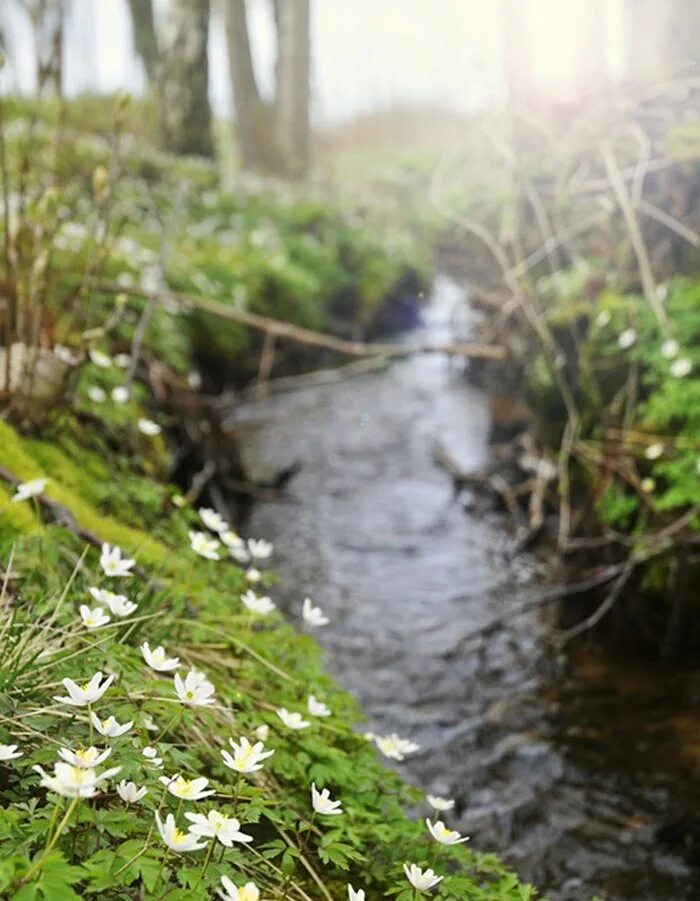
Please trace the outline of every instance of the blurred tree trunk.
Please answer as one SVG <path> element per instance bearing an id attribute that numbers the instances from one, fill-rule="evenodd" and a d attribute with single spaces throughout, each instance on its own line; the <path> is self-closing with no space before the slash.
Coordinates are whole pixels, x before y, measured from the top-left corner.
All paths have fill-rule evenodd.
<path id="1" fill-rule="evenodd" d="M 276 26 L 278 46 L 274 100 L 268 101 L 261 96 L 255 75 L 247 21 L 246 0 L 225 0 L 227 42 L 237 133 L 243 166 L 288 178 L 301 178 L 307 173 L 309 162 L 309 131 L 310 17 L 308 0 L 273 0 L 272 6 Z"/>
<path id="2" fill-rule="evenodd" d="M 149 87 L 153 87 L 156 82 L 158 58 L 158 50 L 154 19 L 152 0 L 128 0 L 131 18 L 133 46 L 144 67 Z"/>
<path id="3" fill-rule="evenodd" d="M 213 157 L 211 110 L 208 95 L 208 52 L 209 0 L 173 0 L 170 7 L 159 75 L 160 97 L 160 122 L 161 140 L 165 149 L 177 153 Z"/>
<path id="4" fill-rule="evenodd" d="M 279 158 L 273 126 L 273 107 L 261 97 L 255 74 L 249 37 L 246 4 L 245 0 L 227 0 L 225 7 L 225 16 L 229 69 L 233 95 L 237 135 L 243 167 L 247 169 L 258 169 L 275 173 L 279 168 Z"/>
<path id="5" fill-rule="evenodd" d="M 58 96 L 62 96 L 63 68 L 63 44 L 66 3 L 62 0 L 22 0 L 22 4 L 28 13 L 32 26 L 36 51 L 36 78 L 38 91 L 48 90 Z"/>
<path id="6" fill-rule="evenodd" d="M 278 43 L 277 74 L 277 91 L 275 109 L 276 130 L 285 174 L 293 178 L 303 177 L 308 170 L 309 158 L 310 126 L 309 122 L 310 38 L 309 0 L 286 0 L 276 3 L 276 12 Z"/>

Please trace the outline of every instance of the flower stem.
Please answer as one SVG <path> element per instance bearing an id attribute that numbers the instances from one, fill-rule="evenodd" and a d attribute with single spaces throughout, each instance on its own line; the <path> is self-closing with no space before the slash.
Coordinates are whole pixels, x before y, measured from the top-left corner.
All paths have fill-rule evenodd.
<path id="1" fill-rule="evenodd" d="M 235 791 L 233 801 L 233 812 L 235 813 L 237 809 L 238 801 L 239 797 L 242 778 L 242 774 L 238 773 L 235 787 Z"/>
<path id="2" fill-rule="evenodd" d="M 24 876 L 21 882 L 25 883 L 39 870 L 45 859 L 55 846 L 60 836 L 68 822 L 79 800 L 76 796 L 72 800 L 64 816 L 60 822 L 52 839 L 50 840 L 41 856 L 37 859 Z"/>
<path id="3" fill-rule="evenodd" d="M 52 836 L 54 827 L 60 808 L 61 803 L 60 797 L 54 805 L 49 823 L 47 831 L 46 839 L 45 850 L 47 849 Z"/>
<path id="4" fill-rule="evenodd" d="M 205 875 L 210 862 L 211 858 L 216 842 L 216 837 L 213 837 L 209 845 L 205 858 L 204 863 L 197 882 L 195 886 L 195 890 L 198 887 Z"/>
<path id="5" fill-rule="evenodd" d="M 170 731 L 177 723 L 184 712 L 184 708 L 182 705 L 179 710 L 166 726 L 157 738 L 155 743 L 159 742 L 163 739 L 164 735 Z"/>
<path id="6" fill-rule="evenodd" d="M 161 875 L 162 875 L 165 864 L 170 853 L 169 847 L 165 852 L 162 860 L 160 868 L 153 886 L 153 892 L 160 881 Z"/>

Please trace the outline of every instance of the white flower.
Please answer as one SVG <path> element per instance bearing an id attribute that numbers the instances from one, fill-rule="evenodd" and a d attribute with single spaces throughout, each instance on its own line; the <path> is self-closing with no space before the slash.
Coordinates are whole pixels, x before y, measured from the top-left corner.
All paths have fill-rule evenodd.
<path id="1" fill-rule="evenodd" d="M 150 762 L 153 766 L 157 768 L 161 768 L 163 760 L 162 757 L 157 756 L 157 752 L 156 749 L 148 745 L 142 752 L 143 757 Z"/>
<path id="2" fill-rule="evenodd" d="M 98 404 L 103 403 L 106 399 L 106 393 L 101 387 L 93 385 L 87 389 L 87 394 L 90 400 L 94 403 Z"/>
<path id="3" fill-rule="evenodd" d="M 199 516 L 206 527 L 213 531 L 218 533 L 225 532 L 229 530 L 228 524 L 220 514 L 211 508 L 200 508 L 198 511 Z"/>
<path id="4" fill-rule="evenodd" d="M 103 542 L 101 555 L 99 561 L 105 575 L 112 577 L 125 577 L 133 575 L 130 571 L 135 565 L 136 561 L 130 558 L 123 558 L 121 550 L 118 546 L 112 546 Z"/>
<path id="5" fill-rule="evenodd" d="M 78 364 L 80 358 L 72 352 L 72 350 L 64 345 L 60 344 L 55 344 L 53 348 L 53 353 L 57 358 L 67 365 L 74 366 Z"/>
<path id="6" fill-rule="evenodd" d="M 266 741 L 269 735 L 269 725 L 260 725 L 254 729 L 255 737 L 264 742 Z"/>
<path id="7" fill-rule="evenodd" d="M 163 841 L 167 846 L 171 850 L 178 853 L 194 851 L 204 848 L 209 843 L 205 842 L 198 843 L 196 836 L 188 832 L 186 833 L 177 828 L 173 814 L 168 814 L 164 824 L 156 810 L 155 817 L 158 830 Z"/>
<path id="8" fill-rule="evenodd" d="M 93 769 L 105 761 L 111 753 L 111 747 L 101 751 L 97 747 L 92 746 L 85 749 L 72 750 L 65 748 L 59 748 L 58 753 L 61 758 L 67 763 L 74 767 Z"/>
<path id="9" fill-rule="evenodd" d="M 88 682 L 80 686 L 73 680 L 69 678 L 62 679 L 62 683 L 68 692 L 68 697 L 54 697 L 54 700 L 74 706 L 82 707 L 92 704 L 100 700 L 114 679 L 114 675 L 110 675 L 102 682 L 103 674 L 99 670 Z"/>
<path id="10" fill-rule="evenodd" d="M 226 901 L 259 901 L 260 897 L 260 893 L 258 888 L 252 881 L 239 888 L 226 876 L 222 876 L 221 879 L 223 890 L 218 890 L 219 896 Z"/>
<path id="11" fill-rule="evenodd" d="M 247 564 L 250 560 L 250 556 L 243 542 L 240 546 L 229 546 L 229 555 L 237 562 L 241 564 Z"/>
<path id="12" fill-rule="evenodd" d="M 688 375 L 692 370 L 692 363 L 689 358 L 683 358 L 675 359 L 670 367 L 670 371 L 673 376 L 677 378 L 682 378 Z"/>
<path id="13" fill-rule="evenodd" d="M 680 350 L 680 344 L 674 339 L 671 338 L 664 341 L 661 346 L 661 354 L 667 359 L 674 359 L 678 354 Z"/>
<path id="14" fill-rule="evenodd" d="M 404 870 L 406 877 L 411 885 L 419 891 L 423 892 L 427 892 L 441 881 L 444 877 L 438 877 L 432 869 L 423 870 L 415 864 L 404 864 Z"/>
<path id="15" fill-rule="evenodd" d="M 637 334 L 635 328 L 629 328 L 621 333 L 618 338 L 618 344 L 621 349 L 627 349 L 634 345 L 637 339 Z"/>
<path id="16" fill-rule="evenodd" d="M 144 728 L 150 731 L 159 731 L 159 728 L 155 722 L 152 716 L 145 714 L 142 719 Z"/>
<path id="17" fill-rule="evenodd" d="M 119 353 L 115 355 L 113 361 L 117 367 L 124 369 L 128 369 L 131 364 L 132 359 L 130 355 L 126 353 Z"/>
<path id="18" fill-rule="evenodd" d="M 449 811 L 453 809 L 455 805 L 455 801 L 451 799 L 446 799 L 439 796 L 427 794 L 426 799 L 431 807 L 435 810 L 441 812 Z"/>
<path id="19" fill-rule="evenodd" d="M 48 478 L 38 478 L 24 483 L 20 483 L 17 487 L 16 492 L 12 497 L 12 501 L 19 502 L 34 497 L 40 494 L 44 491 L 49 480 Z"/>
<path id="20" fill-rule="evenodd" d="M 200 838 L 216 838 L 223 846 L 232 847 L 234 842 L 247 843 L 253 841 L 253 836 L 247 834 L 240 831 L 240 821 L 233 817 L 228 817 L 215 810 L 211 810 L 207 815 L 186 812 L 185 817 L 193 824 L 189 829 L 190 833 Z"/>
<path id="21" fill-rule="evenodd" d="M 110 622 L 110 618 L 101 607 L 91 609 L 86 605 L 80 605 L 79 611 L 83 624 L 90 630 L 98 628 Z"/>
<path id="22" fill-rule="evenodd" d="M 152 650 L 151 650 L 148 642 L 143 642 L 140 648 L 143 657 L 148 666 L 157 672 L 168 672 L 177 669 L 180 665 L 179 657 L 168 658 L 162 645 Z"/>
<path id="23" fill-rule="evenodd" d="M 106 589 L 102 589 L 95 587 L 90 587 L 89 591 L 93 598 L 100 604 L 106 605 L 115 616 L 124 617 L 129 615 L 137 610 L 137 605 L 129 600 L 126 596 L 116 594 Z"/>
<path id="24" fill-rule="evenodd" d="M 321 608 L 312 604 L 311 599 L 308 597 L 304 599 L 302 609 L 302 615 L 305 622 L 312 626 L 323 626 L 329 623 L 330 620 L 324 615 Z"/>
<path id="25" fill-rule="evenodd" d="M 248 581 L 253 584 L 257 584 L 261 580 L 262 576 L 261 572 L 255 567 L 252 567 L 247 570 L 245 574 Z"/>
<path id="26" fill-rule="evenodd" d="M 355 890 L 351 884 L 347 884 L 348 896 L 348 901 L 365 901 L 365 891 L 362 889 Z"/>
<path id="27" fill-rule="evenodd" d="M 162 429 L 158 423 L 146 418 L 139 418 L 137 423 L 139 431 L 146 436 L 155 436 L 161 433 Z"/>
<path id="28" fill-rule="evenodd" d="M 300 730 L 310 726 L 310 722 L 304 720 L 301 714 L 296 712 L 291 712 L 284 708 L 280 708 L 276 710 L 278 716 L 287 727 L 296 730 Z"/>
<path id="29" fill-rule="evenodd" d="M 191 669 L 183 681 L 179 674 L 175 674 L 174 679 L 174 686 L 177 694 L 182 703 L 192 706 L 208 706 L 215 703 L 214 694 L 215 690 L 213 685 L 194 669 Z"/>
<path id="30" fill-rule="evenodd" d="M 250 559 L 250 555 L 247 549 L 245 541 L 233 530 L 228 529 L 220 534 L 220 538 L 229 550 L 230 556 L 240 563 L 247 563 Z"/>
<path id="31" fill-rule="evenodd" d="M 8 745 L 0 744 L 0 761 L 5 761 L 18 758 L 22 756 L 22 752 L 17 751 L 18 746 L 14 744 Z"/>
<path id="32" fill-rule="evenodd" d="M 268 596 L 258 596 L 251 590 L 249 590 L 241 596 L 241 601 L 248 610 L 254 613 L 265 615 L 270 613 L 277 607 Z"/>
<path id="33" fill-rule="evenodd" d="M 263 560 L 269 558 L 273 550 L 273 544 L 261 539 L 260 540 L 248 539 L 247 546 L 251 558 Z"/>
<path id="34" fill-rule="evenodd" d="M 195 531 L 189 531 L 189 536 L 192 548 L 196 553 L 205 558 L 213 560 L 219 560 L 218 548 L 221 546 L 216 539 L 210 539 L 206 533 Z"/>
<path id="35" fill-rule="evenodd" d="M 463 837 L 458 831 L 452 830 L 446 827 L 443 821 L 439 820 L 433 823 L 430 819 L 426 818 L 425 822 L 430 833 L 435 840 L 441 844 L 446 845 L 453 845 L 465 842 L 469 840 L 468 836 Z"/>
<path id="36" fill-rule="evenodd" d="M 135 803 L 139 801 L 147 794 L 148 790 L 146 787 L 137 788 L 134 782 L 123 780 L 117 784 L 117 791 L 122 800 L 128 804 Z"/>
<path id="37" fill-rule="evenodd" d="M 401 738 L 394 733 L 388 736 L 375 736 L 375 742 L 379 750 L 388 758 L 403 761 L 406 755 L 419 750 L 419 745 L 406 739 Z"/>
<path id="38" fill-rule="evenodd" d="M 130 730 L 133 725 L 133 720 L 123 724 L 119 724 L 113 715 L 102 721 L 92 710 L 90 715 L 91 722 L 98 733 L 106 737 L 113 738 L 121 736 Z"/>
<path id="39" fill-rule="evenodd" d="M 664 445 L 661 443 L 655 443 L 646 447 L 644 453 L 645 458 L 649 460 L 655 460 L 662 456 L 664 452 Z"/>
<path id="40" fill-rule="evenodd" d="M 206 790 L 209 780 L 204 777 L 198 777 L 191 780 L 184 779 L 181 775 L 177 774 L 170 777 L 162 776 L 158 780 L 165 786 L 171 794 L 180 799 L 193 801 L 200 800 L 213 794 L 215 794 L 215 790 Z"/>
<path id="41" fill-rule="evenodd" d="M 220 537 L 223 543 L 230 548 L 243 549 L 247 556 L 245 541 L 234 531 L 230 529 L 221 532 Z"/>
<path id="42" fill-rule="evenodd" d="M 88 352 L 91 361 L 97 366 L 101 368 L 109 368 L 112 364 L 112 360 L 108 355 L 97 349 L 90 348 Z"/>
<path id="43" fill-rule="evenodd" d="M 124 404 L 128 402 L 130 397 L 129 389 L 125 386 L 118 386 L 112 389 L 111 394 L 112 399 L 115 403 Z"/>
<path id="44" fill-rule="evenodd" d="M 120 771 L 120 767 L 110 769 L 99 775 L 92 768 L 75 767 L 63 762 L 57 762 L 54 766 L 54 776 L 48 775 L 41 766 L 36 765 L 32 768 L 42 776 L 40 785 L 65 797 L 74 798 L 91 798 L 97 793 L 99 783 L 115 775 Z"/>
<path id="45" fill-rule="evenodd" d="M 138 609 L 138 605 L 130 600 L 124 595 L 114 595 L 111 599 L 107 599 L 107 603 L 112 614 L 120 618 L 128 617 Z"/>
<path id="46" fill-rule="evenodd" d="M 611 313 L 607 310 L 603 310 L 596 316 L 595 323 L 599 328 L 604 328 L 610 323 L 611 319 Z"/>
<path id="47" fill-rule="evenodd" d="M 327 717 L 331 715 L 331 710 L 326 705 L 326 704 L 316 699 L 314 695 L 309 695 L 307 705 L 308 703 L 308 709 L 310 714 L 317 717 Z"/>
<path id="48" fill-rule="evenodd" d="M 273 750 L 265 751 L 263 741 L 258 741 L 253 746 L 245 736 L 241 736 L 238 743 L 232 739 L 228 740 L 234 752 L 233 756 L 225 750 L 221 750 L 222 757 L 226 766 L 239 773 L 250 773 L 262 769 L 261 761 L 273 755 Z"/>
<path id="49" fill-rule="evenodd" d="M 643 492 L 649 494 L 655 490 L 656 486 L 656 482 L 652 477 L 647 477 L 642 479 L 640 483 L 640 487 Z"/>
<path id="50" fill-rule="evenodd" d="M 340 801 L 333 801 L 330 797 L 328 789 L 324 789 L 319 793 L 314 783 L 312 783 L 311 790 L 312 805 L 315 812 L 324 815 L 339 815 L 343 813 Z"/>

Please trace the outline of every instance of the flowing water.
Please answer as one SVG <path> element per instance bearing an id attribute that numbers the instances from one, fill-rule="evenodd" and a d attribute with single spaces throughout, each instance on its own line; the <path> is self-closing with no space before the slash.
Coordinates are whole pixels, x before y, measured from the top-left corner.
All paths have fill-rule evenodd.
<path id="1" fill-rule="evenodd" d="M 522 876 L 543 888 L 551 899 L 700 899 L 700 875 L 693 863 L 692 837 L 698 800 L 696 770 L 700 736 L 695 710 L 700 696 L 698 678 L 588 653 L 556 654 L 546 640 L 550 626 L 535 614 L 488 638 L 462 647 L 464 637 L 542 590 L 551 573 L 546 560 L 513 554 L 508 520 L 466 495 L 455 495 L 452 479 L 435 461 L 435 448 L 444 448 L 463 470 L 477 470 L 489 460 L 489 405 L 487 395 L 467 384 L 459 365 L 435 354 L 398 361 L 385 371 L 330 384 L 299 388 L 238 409 L 232 415 L 251 475 L 263 480 L 297 462 L 302 465 L 281 500 L 256 503 L 246 525 L 248 532 L 273 540 L 283 585 L 275 592 L 280 605 L 297 619 L 305 594 L 323 607 L 332 622 L 315 633 L 326 652 L 328 666 L 358 699 L 375 733 L 397 732 L 418 742 L 422 749 L 399 766 L 407 778 L 426 790 L 458 800 L 451 823 L 471 835 L 476 849 L 500 851 Z M 459 329 L 470 328 L 462 291 L 451 279 L 440 277 L 420 337 L 450 338 L 458 311 Z"/>

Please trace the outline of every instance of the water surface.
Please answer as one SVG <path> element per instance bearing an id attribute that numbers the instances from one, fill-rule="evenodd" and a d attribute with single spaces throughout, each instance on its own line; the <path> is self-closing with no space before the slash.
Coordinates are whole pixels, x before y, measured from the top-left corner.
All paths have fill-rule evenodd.
<path id="1" fill-rule="evenodd" d="M 244 457 L 253 477 L 264 479 L 298 461 L 302 466 L 282 500 L 256 504 L 247 525 L 250 533 L 274 540 L 282 585 L 275 598 L 295 618 L 307 594 L 331 616 L 331 625 L 316 632 L 332 672 L 358 699 L 376 733 L 396 732 L 417 741 L 422 749 L 400 766 L 405 775 L 424 790 L 457 798 L 453 824 L 469 834 L 479 850 L 496 850 L 552 898 L 689 899 L 700 899 L 700 879 L 687 844 L 686 819 L 697 797 L 694 757 L 686 753 L 696 725 L 697 683 L 656 670 L 581 652 L 564 658 L 547 642 L 550 626 L 537 615 L 519 619 L 510 629 L 460 651 L 463 638 L 540 591 L 552 571 L 545 560 L 512 555 L 513 539 L 507 519 L 465 494 L 456 496 L 451 476 L 435 462 L 435 447 L 444 448 L 463 470 L 477 470 L 489 460 L 489 404 L 486 394 L 467 384 L 459 364 L 433 354 L 398 361 L 385 371 L 337 383 L 297 389 L 236 410 L 235 418 L 245 435 Z M 438 279 L 421 338 L 467 337 L 470 321 L 461 287 L 445 277 Z"/>

